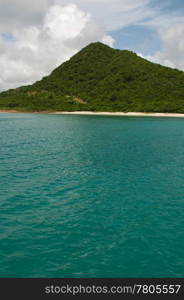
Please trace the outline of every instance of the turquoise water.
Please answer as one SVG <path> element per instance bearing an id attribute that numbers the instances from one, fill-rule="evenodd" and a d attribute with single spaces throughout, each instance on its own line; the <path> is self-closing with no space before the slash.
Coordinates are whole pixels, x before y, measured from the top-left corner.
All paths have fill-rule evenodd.
<path id="1" fill-rule="evenodd" d="M 184 277 L 184 119 L 170 118 L 158 118 L 52 115 L 26 114 L 6 114 L 0 113 L 0 174 L 1 178 L 0 195 L 0 277 Z"/>

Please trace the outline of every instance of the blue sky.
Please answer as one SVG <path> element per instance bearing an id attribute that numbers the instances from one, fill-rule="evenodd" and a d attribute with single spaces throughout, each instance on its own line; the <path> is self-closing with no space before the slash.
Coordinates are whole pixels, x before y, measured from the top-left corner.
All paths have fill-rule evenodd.
<path id="1" fill-rule="evenodd" d="M 115 45 L 114 43 L 115 48 L 121 49 L 125 49 L 133 51 L 137 53 L 141 53 L 145 55 L 153 55 L 155 52 L 160 50 L 162 46 L 162 42 L 161 42 L 160 38 L 155 29 L 149 28 L 144 27 L 146 26 L 138 25 L 132 25 L 125 28 L 115 31 L 114 31 L 108 33 L 115 39 Z"/>
<path id="2" fill-rule="evenodd" d="M 56 67 L 76 53 L 82 48 L 91 42 L 100 41 L 116 48 L 132 50 L 141 56 L 154 62 L 184 71 L 184 0 L 33 0 L 29 1 L 17 0 L 0 0 L 0 90 L 17 87 L 24 84 L 29 84 L 39 79 L 48 74 Z"/>
<path id="3" fill-rule="evenodd" d="M 162 41 L 158 33 L 158 28 L 151 27 L 147 25 L 139 24 L 132 24 L 134 25 L 127 26 L 115 31 L 110 31 L 109 33 L 115 40 L 115 45 L 114 43 L 115 48 L 132 50 L 137 53 L 141 53 L 144 55 L 154 55 L 156 52 L 161 50 L 163 45 Z M 156 7 L 160 8 L 159 12 L 165 15 L 170 15 L 178 16 L 184 19 L 184 0 L 154 0 L 150 2 L 150 7 L 156 8 Z"/>

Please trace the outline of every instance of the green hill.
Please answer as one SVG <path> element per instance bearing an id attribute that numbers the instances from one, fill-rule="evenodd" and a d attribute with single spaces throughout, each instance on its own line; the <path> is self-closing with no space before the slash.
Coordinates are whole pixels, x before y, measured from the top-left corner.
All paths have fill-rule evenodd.
<path id="1" fill-rule="evenodd" d="M 32 85 L 26 86 L 0 93 L 0 109 L 13 109 L 27 111 L 51 111 L 55 110 L 68 111 L 82 110 L 105 111 L 123 111 L 156 112 L 173 112 L 184 113 L 184 72 L 152 63 L 138 56 L 134 53 L 126 50 L 115 50 L 101 43 L 92 43 L 83 49 L 69 60 L 57 68 L 48 76 Z"/>

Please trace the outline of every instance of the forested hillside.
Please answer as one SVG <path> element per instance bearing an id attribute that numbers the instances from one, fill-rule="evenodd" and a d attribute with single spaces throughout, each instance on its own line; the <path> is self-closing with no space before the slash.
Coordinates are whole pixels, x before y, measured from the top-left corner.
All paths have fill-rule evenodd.
<path id="1" fill-rule="evenodd" d="M 123 111 L 156 112 L 177 112 L 184 113 L 184 72 L 152 63 L 138 56 L 134 53 L 126 50 L 115 50 L 101 43 L 93 43 L 83 49 L 69 60 L 61 65 L 48 76 L 30 86 L 26 86 L 0 93 L 0 109 L 14 109 L 24 111 L 54 111 L 58 110 L 63 111 L 87 110 L 98 111 Z"/>

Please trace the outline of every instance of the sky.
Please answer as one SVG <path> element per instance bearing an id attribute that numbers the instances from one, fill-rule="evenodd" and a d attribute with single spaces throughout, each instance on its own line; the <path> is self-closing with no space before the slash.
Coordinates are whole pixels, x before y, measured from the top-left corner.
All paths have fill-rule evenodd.
<path id="1" fill-rule="evenodd" d="M 49 74 L 52 70 L 75 54 L 82 48 L 92 42 L 100 41 L 110 46 L 115 48 L 132 50 L 141 56 L 151 61 L 170 67 L 179 69 L 184 71 L 184 0 L 178 0 L 70 0 L 33 0 L 29 1 L 17 0 L 0 0 L 0 90 L 5 90 L 23 85 L 30 84 Z"/>

